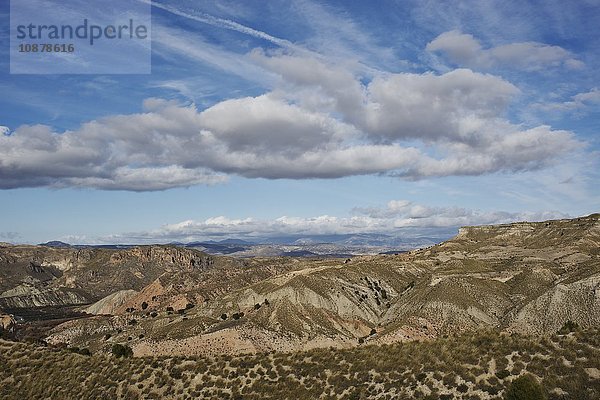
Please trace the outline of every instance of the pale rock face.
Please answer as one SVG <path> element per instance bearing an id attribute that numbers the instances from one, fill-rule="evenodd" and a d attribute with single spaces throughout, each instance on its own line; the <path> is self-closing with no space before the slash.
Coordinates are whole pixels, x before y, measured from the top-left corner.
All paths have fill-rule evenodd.
<path id="1" fill-rule="evenodd" d="M 24 308 L 68 305 L 87 304 L 89 299 L 76 292 L 66 289 L 58 289 L 39 290 L 34 288 L 30 291 L 21 287 L 17 288 L 17 292 L 21 293 L 13 296 L 0 295 L 0 306 L 7 308 Z"/>
<path id="2" fill-rule="evenodd" d="M 573 321 L 582 326 L 600 326 L 600 273 L 593 276 L 571 283 L 557 285 L 522 308 L 508 329 L 512 331 L 531 334 L 540 334 L 558 331 L 566 321 Z"/>
<path id="3" fill-rule="evenodd" d="M 134 290 L 122 290 L 109 295 L 88 307 L 84 311 L 87 313 L 96 315 L 103 314 L 114 314 L 117 309 L 118 309 L 129 300 L 129 299 L 138 294 L 138 292 Z"/>

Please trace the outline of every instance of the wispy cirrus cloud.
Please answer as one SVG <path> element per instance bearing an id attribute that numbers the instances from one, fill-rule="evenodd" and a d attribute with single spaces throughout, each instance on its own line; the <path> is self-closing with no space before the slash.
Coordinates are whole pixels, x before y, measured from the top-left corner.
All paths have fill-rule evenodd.
<path id="1" fill-rule="evenodd" d="M 163 10 L 175 15 L 199 22 L 211 25 L 216 27 L 235 31 L 244 34 L 252 36 L 256 38 L 265 40 L 279 46 L 296 50 L 304 50 L 288 40 L 273 36 L 265 32 L 252 28 L 231 20 L 217 17 L 209 14 L 203 13 L 193 10 L 185 11 L 175 7 L 155 1 L 149 0 L 137 0 L 143 3 L 149 4 L 155 7 Z"/>

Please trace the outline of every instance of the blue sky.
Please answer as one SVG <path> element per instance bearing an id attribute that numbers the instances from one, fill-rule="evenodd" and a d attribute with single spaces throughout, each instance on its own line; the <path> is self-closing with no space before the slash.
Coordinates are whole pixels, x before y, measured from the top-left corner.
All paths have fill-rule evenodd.
<path id="1" fill-rule="evenodd" d="M 152 74 L 69 75 L 65 74 L 25 75 L 9 74 L 10 6 L 3 0 L 0 4 L 0 205 L 0 241 L 33 243 L 58 239 L 76 243 L 147 243 L 236 237 L 257 240 L 270 236 L 345 233 L 385 233 L 399 236 L 466 225 L 577 216 L 600 211 L 600 135 L 600 1 L 559 2 L 399 1 L 360 2 L 344 1 L 155 1 L 152 7 Z"/>

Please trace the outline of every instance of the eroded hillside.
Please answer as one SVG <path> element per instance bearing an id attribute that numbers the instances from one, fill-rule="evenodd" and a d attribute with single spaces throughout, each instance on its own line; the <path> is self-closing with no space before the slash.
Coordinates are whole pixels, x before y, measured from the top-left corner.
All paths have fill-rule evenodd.
<path id="1" fill-rule="evenodd" d="M 271 258 L 244 260 L 211 257 L 193 253 L 202 267 L 191 266 L 188 259 L 170 259 L 161 255 L 181 250 L 161 247 L 140 248 L 160 271 L 160 264 L 167 271 L 152 277 L 134 263 L 121 263 L 122 274 L 142 274 L 135 287 L 116 286 L 113 291 L 132 289 L 136 291 L 104 299 L 87 311 L 107 314 L 68 322 L 56 327 L 48 339 L 54 343 L 63 342 L 96 350 L 108 349 L 113 343 L 130 343 L 136 355 L 163 354 L 231 354 L 277 350 L 293 350 L 317 347 L 351 347 L 366 343 L 385 343 L 426 338 L 483 328 L 534 334 L 553 334 L 568 320 L 585 327 L 600 327 L 600 214 L 579 219 L 465 228 L 454 239 L 426 249 L 398 255 L 365 256 L 348 259 L 313 259 Z M 206 265 L 211 258 L 221 266 Z M 120 253 L 116 252 L 109 259 L 114 260 Z M 153 250 L 162 257 L 152 256 Z"/>

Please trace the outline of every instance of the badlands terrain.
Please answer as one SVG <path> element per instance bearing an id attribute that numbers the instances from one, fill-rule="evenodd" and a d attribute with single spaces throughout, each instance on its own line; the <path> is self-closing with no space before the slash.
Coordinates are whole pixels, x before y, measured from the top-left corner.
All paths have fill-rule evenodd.
<path id="1" fill-rule="evenodd" d="M 178 246 L 144 246 L 121 249 L 1 245 L 0 250 L 0 305 L 4 337 L 35 344 L 3 342 L 0 377 L 5 395 L 22 393 L 36 399 L 39 384 L 16 381 L 10 371 L 21 370 L 53 383 L 60 370 L 78 371 L 85 366 L 98 372 L 52 387 L 58 399 L 86 388 L 96 388 L 109 397 L 174 398 L 193 396 L 204 398 L 283 398 L 288 389 L 292 398 L 501 398 L 509 393 L 510 384 L 522 375 L 541 382 L 544 394 L 550 398 L 599 399 L 600 369 L 597 330 L 600 326 L 600 213 L 576 219 L 461 228 L 457 236 L 440 244 L 404 253 L 330 258 L 259 257 L 239 258 L 207 254 L 195 249 Z M 135 358 L 124 360 L 109 355 L 116 344 L 130 347 Z M 116 370 L 109 380 L 101 371 Z"/>

